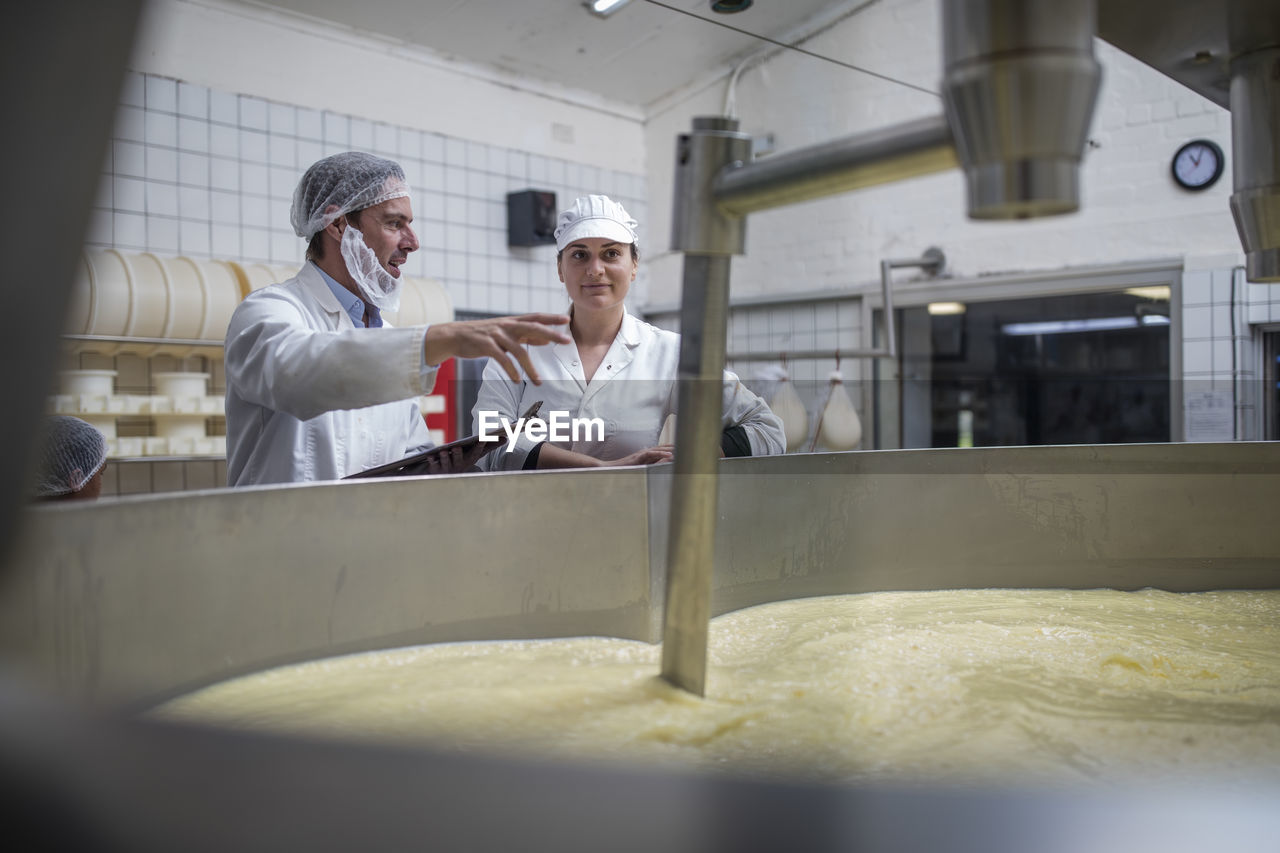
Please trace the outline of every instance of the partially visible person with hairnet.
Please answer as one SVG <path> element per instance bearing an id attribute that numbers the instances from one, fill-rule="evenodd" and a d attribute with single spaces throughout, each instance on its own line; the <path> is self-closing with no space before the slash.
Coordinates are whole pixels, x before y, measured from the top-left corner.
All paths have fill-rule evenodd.
<path id="1" fill-rule="evenodd" d="M 83 420 L 68 416 L 53 416 L 48 419 L 34 488 L 34 496 L 40 501 L 95 500 L 102 492 L 102 474 L 107 458 L 107 446 L 105 438 L 99 430 Z"/>
<path id="2" fill-rule="evenodd" d="M 405 173 L 395 162 L 363 153 L 349 152 L 321 159 L 306 171 L 294 194 L 290 220 L 297 235 L 308 241 L 307 261 L 295 278 L 251 293 L 233 312 L 225 342 L 228 483 L 233 486 L 342 478 L 432 447 L 416 398 L 431 391 L 438 366 L 449 357 L 490 357 L 512 381 L 521 381 L 521 370 L 535 383 L 541 381 L 523 346 L 570 340 L 559 328 L 569 322 L 567 315 L 539 314 L 393 329 L 383 323 L 381 312 L 398 310 L 401 266 L 419 246 Z M 448 470 L 465 470 L 476 460 L 455 450 Z"/>

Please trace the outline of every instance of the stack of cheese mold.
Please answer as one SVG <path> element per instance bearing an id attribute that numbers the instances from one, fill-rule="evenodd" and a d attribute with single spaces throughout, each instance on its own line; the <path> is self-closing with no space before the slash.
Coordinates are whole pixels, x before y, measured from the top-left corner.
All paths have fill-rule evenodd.
<path id="1" fill-rule="evenodd" d="M 234 307 L 251 292 L 295 276 L 297 267 L 253 262 L 196 259 L 96 249 L 84 251 L 66 333 L 75 352 L 114 356 L 129 354 L 149 358 L 162 355 L 181 360 L 196 355 L 217 358 Z M 108 439 L 109 456 L 116 458 L 170 456 L 225 456 L 226 436 L 210 434 L 210 419 L 224 414 L 224 397 L 208 393 L 209 372 L 153 372 L 154 394 L 116 394 L 114 370 L 64 370 L 59 391 L 50 401 L 51 412 L 79 416 L 101 430 Z M 453 320 L 453 305 L 444 287 L 434 280 L 404 277 L 399 312 L 384 315 L 387 322 L 398 326 L 421 325 Z M 121 416 L 150 417 L 154 425 L 150 436 L 118 436 L 116 418 Z M 427 414 L 444 410 L 443 396 L 422 397 L 422 410 Z"/>

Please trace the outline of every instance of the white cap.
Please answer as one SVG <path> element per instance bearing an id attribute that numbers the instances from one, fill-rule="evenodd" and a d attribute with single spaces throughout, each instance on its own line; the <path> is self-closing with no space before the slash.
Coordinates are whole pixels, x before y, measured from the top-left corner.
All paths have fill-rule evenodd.
<path id="1" fill-rule="evenodd" d="M 636 229 L 638 224 L 620 204 L 603 195 L 590 195 L 576 199 L 571 207 L 559 213 L 555 233 L 557 251 L 561 251 L 572 241 L 586 238 L 604 238 L 629 245 L 637 242 Z"/>

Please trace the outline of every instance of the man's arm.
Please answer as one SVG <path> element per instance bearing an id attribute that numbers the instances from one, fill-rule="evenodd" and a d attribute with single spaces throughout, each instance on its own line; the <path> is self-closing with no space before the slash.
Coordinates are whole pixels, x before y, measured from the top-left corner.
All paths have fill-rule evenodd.
<path id="1" fill-rule="evenodd" d="M 731 443 L 738 453 L 729 453 L 722 439 L 721 452 L 728 455 L 778 455 L 785 452 L 785 436 L 782 421 L 770 409 L 765 401 L 745 387 L 734 373 L 725 370 L 723 430 L 728 433 L 739 427 L 743 432 L 732 436 Z M 744 438 L 749 447 L 749 454 L 740 454 Z"/>
<path id="2" fill-rule="evenodd" d="M 423 352 L 427 365 L 438 365 L 446 359 L 454 356 L 466 358 L 488 357 L 500 367 L 512 382 L 521 382 L 520 371 L 513 362 L 513 358 L 535 384 L 540 384 L 540 379 L 523 345 L 542 345 L 554 342 L 569 343 L 570 339 L 561 327 L 568 325 L 570 317 L 563 315 L 536 313 L 519 316 L 435 324 L 429 327 L 424 338 Z"/>
<path id="3" fill-rule="evenodd" d="M 487 354 L 504 363 L 509 373 L 516 370 L 505 353 L 513 353 L 527 371 L 531 366 L 521 344 L 541 344 L 568 339 L 558 328 L 569 322 L 567 316 L 536 314 L 523 317 L 435 324 L 429 327 L 386 328 L 372 332 L 360 328 L 337 331 L 311 329 L 301 309 L 285 295 L 263 293 L 238 305 L 229 325 L 225 350 L 227 385 L 247 401 L 306 420 L 327 411 L 359 408 L 405 399 L 429 392 L 434 382 L 434 371 L 421 371 L 422 360 L 432 367 L 453 356 L 474 357 Z"/>
<path id="4" fill-rule="evenodd" d="M 327 411 L 359 408 L 400 400 L 426 393 L 434 382 L 434 371 L 421 371 L 423 326 L 373 331 L 361 329 L 333 331 L 310 328 L 301 308 L 284 295 L 263 293 L 242 302 L 233 314 L 227 333 L 224 362 L 228 387 L 246 401 L 307 420 Z"/>

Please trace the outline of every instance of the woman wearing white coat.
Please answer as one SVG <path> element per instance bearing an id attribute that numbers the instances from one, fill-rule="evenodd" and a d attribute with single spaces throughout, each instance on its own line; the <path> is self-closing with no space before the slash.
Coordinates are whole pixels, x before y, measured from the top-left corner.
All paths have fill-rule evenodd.
<path id="1" fill-rule="evenodd" d="M 557 271 L 571 302 L 570 342 L 529 349 L 529 355 L 543 384 L 509 381 L 494 363 L 487 364 L 472 419 L 477 432 L 506 436 L 495 424 L 504 421 L 512 425 L 534 402 L 542 401 L 538 417 L 551 426 L 558 417 L 565 440 L 536 441 L 524 433 L 503 448 L 484 457 L 480 465 L 487 470 L 507 470 L 647 464 L 671 459 L 672 447 L 658 442 L 668 415 L 674 413 L 680 336 L 643 322 L 628 312 L 624 303 L 639 266 L 635 222 L 620 204 L 600 194 L 579 198 L 557 218 Z M 722 455 L 731 456 L 783 454 L 783 426 L 766 403 L 726 370 L 724 384 Z M 582 425 L 575 436 L 568 425 L 576 420 Z"/>

